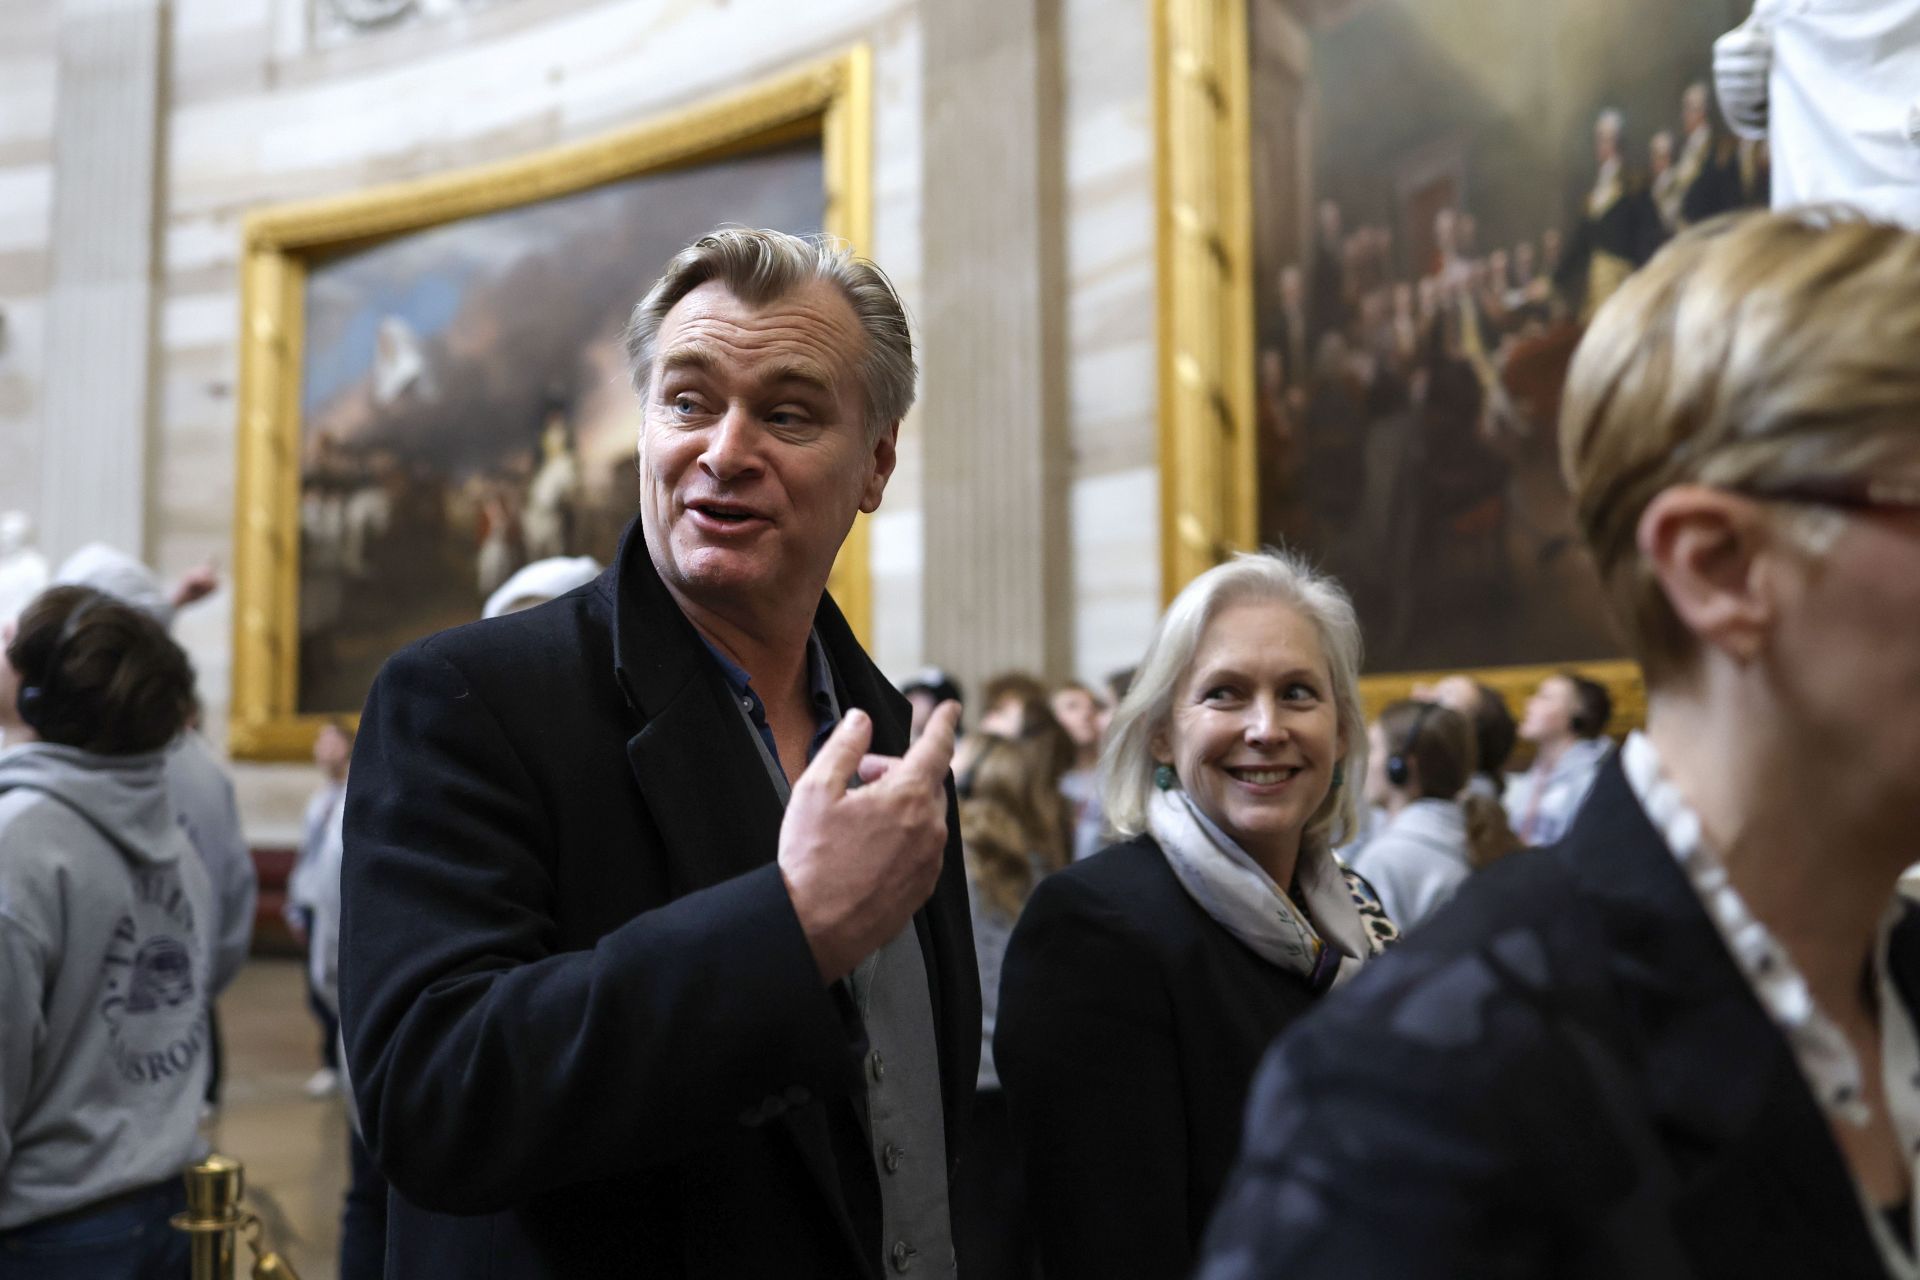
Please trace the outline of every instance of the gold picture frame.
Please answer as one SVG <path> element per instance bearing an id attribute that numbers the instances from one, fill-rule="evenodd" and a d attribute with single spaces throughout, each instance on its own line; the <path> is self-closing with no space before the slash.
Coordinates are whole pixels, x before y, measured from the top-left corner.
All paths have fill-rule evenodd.
<path id="1" fill-rule="evenodd" d="M 1153 0 L 1151 15 L 1155 121 L 1161 582 L 1163 603 L 1204 570 L 1260 545 L 1254 332 L 1252 140 L 1248 0 Z M 1543 678 L 1569 665 L 1606 684 L 1614 700 L 1613 728 L 1617 733 L 1645 722 L 1645 688 L 1636 662 L 1610 661 L 1488 667 L 1467 672 L 1519 708 Z M 1411 671 L 1368 676 L 1361 681 L 1369 715 L 1447 672 Z"/>
<path id="2" fill-rule="evenodd" d="M 234 758 L 299 761 L 310 756 L 315 735 L 328 716 L 298 714 L 301 384 L 306 279 L 310 264 L 402 234 L 572 194 L 639 176 L 817 138 L 824 158 L 824 230 L 863 251 L 872 241 L 872 54 L 863 45 L 725 97 L 693 105 L 611 133 L 526 156 L 363 192 L 260 209 L 245 220 L 242 265 L 233 670 L 228 746 Z M 864 517 L 856 522 L 836 561 L 828 588 L 863 641 L 872 631 L 868 530 Z"/>

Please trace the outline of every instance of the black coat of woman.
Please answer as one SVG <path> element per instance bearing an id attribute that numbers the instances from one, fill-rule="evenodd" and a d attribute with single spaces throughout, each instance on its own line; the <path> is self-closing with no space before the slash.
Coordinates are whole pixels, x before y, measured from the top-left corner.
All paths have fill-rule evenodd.
<path id="1" fill-rule="evenodd" d="M 995 1052 L 1021 1134 L 1048 1279 L 1181 1276 L 1188 1270 L 1238 1148 L 1244 1102 L 1257 1064 L 1270 1041 L 1317 998 L 1305 979 L 1266 963 L 1209 917 L 1183 889 L 1150 837 L 1114 846 L 1042 881 L 1027 904 L 1005 960 Z"/>

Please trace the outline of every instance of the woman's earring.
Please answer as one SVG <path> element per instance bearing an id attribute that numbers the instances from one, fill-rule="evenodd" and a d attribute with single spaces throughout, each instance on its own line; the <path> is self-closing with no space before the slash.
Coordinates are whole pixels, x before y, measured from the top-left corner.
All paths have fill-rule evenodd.
<path id="1" fill-rule="evenodd" d="M 1171 765 L 1161 764 L 1155 768 L 1153 777 L 1156 787 L 1163 792 L 1173 789 L 1177 783 L 1177 776 Z"/>
<path id="2" fill-rule="evenodd" d="M 1344 762 L 1336 762 L 1332 773 L 1331 788 L 1337 790 L 1344 784 Z"/>

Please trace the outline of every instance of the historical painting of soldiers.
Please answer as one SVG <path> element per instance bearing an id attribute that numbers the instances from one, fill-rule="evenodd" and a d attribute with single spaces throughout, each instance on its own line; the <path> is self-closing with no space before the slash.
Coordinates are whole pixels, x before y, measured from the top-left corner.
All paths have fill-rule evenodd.
<path id="1" fill-rule="evenodd" d="M 1595 573 L 1580 547 L 1558 462 L 1557 407 L 1571 354 L 1592 311 L 1681 227 L 1768 198 L 1765 146 L 1738 142 L 1719 119 L 1709 89 L 1712 40 L 1746 19 L 1749 4 L 1730 0 L 1250 0 L 1251 174 L 1262 540 L 1307 547 L 1353 589 L 1375 671 L 1401 671 L 1561 662 L 1618 656 Z"/>
<path id="2" fill-rule="evenodd" d="M 307 286 L 302 384 L 298 712 L 356 712 L 382 660 L 412 639 L 479 617 L 488 597 L 525 564 L 555 556 L 591 556 L 607 564 L 637 499 L 635 448 L 639 409 L 627 377 L 622 331 L 632 307 L 672 254 L 702 230 L 727 222 L 807 233 L 820 231 L 824 212 L 822 153 L 818 140 L 670 171 L 414 232 L 315 266 Z"/>

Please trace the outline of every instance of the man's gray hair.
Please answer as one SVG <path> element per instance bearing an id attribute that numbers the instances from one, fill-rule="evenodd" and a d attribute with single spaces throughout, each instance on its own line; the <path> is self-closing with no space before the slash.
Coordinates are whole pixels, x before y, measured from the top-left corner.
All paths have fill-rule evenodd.
<path id="1" fill-rule="evenodd" d="M 852 307 L 867 341 L 858 361 L 869 439 L 905 417 L 915 397 L 916 369 L 907 315 L 890 281 L 877 265 L 856 255 L 844 243 L 828 236 L 801 237 L 780 231 L 729 226 L 708 233 L 677 253 L 632 313 L 624 337 L 633 388 L 644 397 L 647 393 L 659 329 L 671 308 L 703 283 L 718 282 L 748 306 L 764 306 L 817 279 L 833 284 Z"/>
<path id="2" fill-rule="evenodd" d="M 1272 601 L 1293 609 L 1315 629 L 1327 661 L 1338 725 L 1346 744 L 1341 760 L 1345 784 L 1332 789 L 1302 830 L 1302 849 L 1316 843 L 1329 848 L 1345 843 L 1357 830 L 1357 800 L 1367 772 L 1367 730 L 1358 684 L 1361 661 L 1361 630 L 1350 597 L 1335 579 L 1316 570 L 1296 551 L 1272 550 L 1240 555 L 1199 575 L 1181 591 L 1162 616 L 1128 693 L 1113 716 L 1101 764 L 1105 817 L 1112 828 L 1125 837 L 1145 833 L 1155 765 L 1152 739 L 1168 730 L 1179 686 L 1188 675 L 1207 624 L 1227 606 L 1248 601 Z"/>

